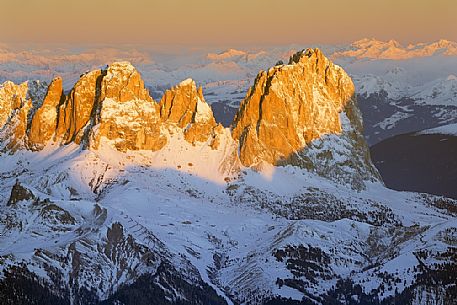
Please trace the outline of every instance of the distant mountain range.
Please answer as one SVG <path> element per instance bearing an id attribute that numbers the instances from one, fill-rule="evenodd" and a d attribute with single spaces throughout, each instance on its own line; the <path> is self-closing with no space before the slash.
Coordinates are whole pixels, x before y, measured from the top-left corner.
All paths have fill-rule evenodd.
<path id="1" fill-rule="evenodd" d="M 353 57 L 359 59 L 376 59 L 401 60 L 422 57 L 426 57 L 438 55 L 451 56 L 457 56 L 457 43 L 443 39 L 436 42 L 411 44 L 405 47 L 395 40 L 381 41 L 374 39 L 362 39 L 351 44 L 348 50 L 343 50 L 335 52 L 332 56 L 333 58 L 344 57 Z"/>

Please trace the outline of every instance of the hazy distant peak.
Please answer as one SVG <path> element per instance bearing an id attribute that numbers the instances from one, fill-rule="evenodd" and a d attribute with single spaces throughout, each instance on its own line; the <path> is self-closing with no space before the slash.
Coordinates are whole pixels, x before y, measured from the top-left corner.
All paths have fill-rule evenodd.
<path id="1" fill-rule="evenodd" d="M 449 81 L 457 81 L 457 76 L 456 76 L 452 74 L 448 76 L 446 80 Z"/>
<path id="2" fill-rule="evenodd" d="M 378 40 L 374 38 L 363 38 L 352 43 L 351 46 L 356 47 L 360 47 L 364 48 L 372 46 L 382 46 L 386 45 L 398 47 L 401 47 L 401 44 L 397 41 L 392 39 L 388 41 L 384 41 Z"/>
<path id="3" fill-rule="evenodd" d="M 375 59 L 387 59 L 396 60 L 437 55 L 453 56 L 457 56 L 457 43 L 442 39 L 438 41 L 430 43 L 424 43 L 410 44 L 405 47 L 395 40 L 383 41 L 365 38 L 354 42 L 348 50 L 337 52 L 332 56 L 337 57 L 352 57 L 360 59 L 362 58 Z"/>
<path id="4" fill-rule="evenodd" d="M 237 56 L 242 56 L 248 54 L 244 51 L 233 49 L 228 49 L 228 50 L 218 53 L 209 53 L 206 57 L 210 60 L 222 60 L 230 58 Z"/>
<path id="5" fill-rule="evenodd" d="M 219 53 L 208 53 L 207 55 L 207 59 L 213 61 L 221 61 L 237 59 L 241 58 L 242 59 L 247 61 L 250 60 L 254 59 L 260 56 L 265 55 L 268 53 L 264 51 L 254 52 L 244 51 L 231 48 Z"/>

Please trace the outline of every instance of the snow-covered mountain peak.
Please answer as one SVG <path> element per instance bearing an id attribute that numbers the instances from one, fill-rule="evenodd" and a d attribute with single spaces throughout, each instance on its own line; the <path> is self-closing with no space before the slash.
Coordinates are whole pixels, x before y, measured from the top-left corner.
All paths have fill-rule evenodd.
<path id="1" fill-rule="evenodd" d="M 365 38 L 359 40 L 352 43 L 351 46 L 358 48 L 380 47 L 386 47 L 384 46 L 395 47 L 401 47 L 401 44 L 397 41 L 393 39 L 387 40 L 389 41 L 384 41 L 378 40 L 374 38 Z"/>
<path id="2" fill-rule="evenodd" d="M 446 39 L 440 39 L 440 40 L 435 43 L 439 46 L 439 47 L 444 48 L 449 46 L 455 44 L 455 43 Z"/>
<path id="3" fill-rule="evenodd" d="M 210 62 L 219 64 L 232 62 L 235 63 L 253 63 L 257 62 L 261 63 L 263 57 L 267 62 L 269 61 L 268 57 L 268 53 L 264 51 L 249 51 L 239 50 L 231 48 L 225 51 L 218 53 L 210 53 L 205 56 Z"/>
<path id="4" fill-rule="evenodd" d="M 363 38 L 353 42 L 351 45 L 353 46 L 364 47 L 375 44 L 380 44 L 383 42 L 373 38 Z"/>
<path id="5" fill-rule="evenodd" d="M 427 84 L 423 86 L 420 91 L 412 95 L 413 98 L 418 99 L 418 103 L 426 103 L 432 105 L 442 105 L 457 106 L 457 77 L 453 75 L 450 75 L 446 78 L 438 79 Z"/>

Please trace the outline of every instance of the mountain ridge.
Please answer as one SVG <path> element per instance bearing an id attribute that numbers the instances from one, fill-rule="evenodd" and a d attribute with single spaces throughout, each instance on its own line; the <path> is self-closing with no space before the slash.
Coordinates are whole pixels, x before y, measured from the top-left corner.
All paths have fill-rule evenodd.
<path id="1" fill-rule="evenodd" d="M 52 81 L 42 102 L 18 104 L 3 98 L 3 103 L 11 105 L 10 115 L 5 107 L 5 113 L 16 126 L 12 136 L 3 136 L 3 142 L 11 141 L 17 144 L 4 147 L 13 151 L 22 147 L 28 149 L 39 150 L 52 140 L 58 145 L 66 145 L 72 142 L 90 149 L 97 149 L 104 143 L 120 151 L 135 150 L 160 150 L 169 142 L 174 132 L 182 133 L 185 140 L 192 144 L 205 143 L 217 151 L 225 129 L 215 121 L 211 108 L 205 101 L 201 87 L 197 88 L 193 79 L 186 79 L 165 92 L 160 102 L 155 102 L 150 96 L 138 71 L 128 62 L 116 62 L 102 69 L 84 73 L 67 96 L 63 94 L 62 79 L 58 77 Z M 292 55 L 288 64 L 275 66 L 266 72 L 260 72 L 234 120 L 232 136 L 235 143 L 240 143 L 238 159 L 246 166 L 256 166 L 263 161 L 273 165 L 290 164 L 311 169 L 325 168 L 333 148 L 328 147 L 315 154 L 316 160 L 295 156 L 297 152 L 309 146 L 316 140 L 325 135 L 343 133 L 343 125 L 340 120 L 340 114 L 353 104 L 354 86 L 348 75 L 338 66 L 332 64 L 319 49 L 307 49 Z M 363 138 L 353 142 L 348 138 L 344 138 L 341 143 L 355 153 L 350 147 L 358 145 L 357 155 L 345 156 L 346 168 L 342 164 L 334 164 L 333 168 L 340 168 L 341 172 L 329 175 L 341 176 L 351 176 L 353 171 L 361 174 L 348 182 L 357 188 L 362 188 L 365 180 L 381 180 L 371 163 L 367 146 L 363 144 Z M 354 115 L 344 126 L 360 129 L 362 125 L 360 115 Z M 250 110 L 246 105 L 252 104 L 253 98 L 262 101 L 262 109 Z M 244 130 L 256 130 L 261 133 L 248 141 Z M 257 125 L 254 129 L 245 124 L 252 121 Z M 323 161 L 316 156 L 330 154 Z M 274 143 L 275 139 L 283 139 L 284 143 Z M 267 86 L 260 90 L 257 86 Z M 351 114 L 358 113 L 350 109 Z"/>

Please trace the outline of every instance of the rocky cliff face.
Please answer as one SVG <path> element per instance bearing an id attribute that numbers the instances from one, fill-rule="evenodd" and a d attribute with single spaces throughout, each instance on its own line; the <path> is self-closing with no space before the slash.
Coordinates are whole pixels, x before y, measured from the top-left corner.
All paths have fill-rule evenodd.
<path id="1" fill-rule="evenodd" d="M 59 119 L 56 134 L 56 140 L 66 144 L 73 142 L 80 143 L 84 133 L 84 129 L 90 120 L 95 105 L 99 104 L 99 99 L 101 91 L 102 70 L 96 70 L 82 75 L 69 94 L 66 98 L 65 103 L 59 107 Z"/>
<path id="2" fill-rule="evenodd" d="M 22 103 L 26 100 L 27 92 L 28 89 L 27 82 L 25 82 L 19 85 L 14 84 L 13 82 L 7 81 L 0 87 L 0 105 L 1 109 L 0 114 L 0 128 L 4 126 L 7 122 L 12 111 L 20 108 Z"/>
<path id="3" fill-rule="evenodd" d="M 5 150 L 14 151 L 20 148 L 24 148 L 26 144 L 26 135 L 27 131 L 30 126 L 31 120 L 36 109 L 40 107 L 44 98 L 46 84 L 38 82 L 25 82 L 19 85 L 8 81 L 0 86 L 0 149 Z"/>
<path id="4" fill-rule="evenodd" d="M 262 161 L 274 164 L 283 159 L 287 159 L 291 155 L 324 134 L 339 134 L 342 130 L 339 114 L 350 101 L 354 93 L 354 86 L 348 75 L 339 67 L 333 64 L 317 49 L 298 53 L 291 57 L 289 64 L 276 66 L 266 71 L 260 72 L 242 104 L 235 119 L 233 137 L 240 140 L 240 156 L 242 163 L 249 166 Z"/>
<path id="5" fill-rule="evenodd" d="M 95 112 L 95 121 L 92 125 L 97 126 L 91 133 L 91 140 L 95 139 L 93 147 L 98 148 L 100 139 L 104 138 L 112 142 L 119 151 L 134 150 L 160 150 L 167 142 L 166 134 L 176 128 L 184 133 L 184 137 L 189 143 L 204 142 L 209 141 L 209 145 L 214 146 L 220 129 L 216 123 L 210 107 L 204 100 L 201 87 L 197 90 L 195 82 L 189 78 L 178 85 L 166 91 L 160 103 L 156 103 L 149 95 L 139 74 L 134 67 L 127 63 L 115 63 L 109 67 L 101 83 L 100 106 Z"/>
<path id="6" fill-rule="evenodd" d="M 30 126 L 28 129 L 28 146 L 33 150 L 38 150 L 43 148 L 52 138 L 54 136 L 57 125 L 58 114 L 57 109 L 64 99 L 62 80 L 59 76 L 52 81 L 47 90 L 47 93 L 40 108 L 36 110 L 31 120 Z"/>
<path id="7" fill-rule="evenodd" d="M 97 98 L 98 102 L 93 112 L 90 124 L 90 143 L 91 147 L 96 149 L 104 142 L 112 144 L 118 151 L 135 150 L 157 150 L 162 148 L 167 142 L 166 138 L 161 132 L 159 109 L 158 105 L 150 96 L 139 73 L 130 63 L 124 62 L 111 64 L 106 71 L 102 71 L 100 83 L 98 91 L 100 92 Z"/>
<path id="8" fill-rule="evenodd" d="M 350 78 L 343 69 L 330 62 L 319 49 L 309 49 L 296 53 L 291 57 L 288 65 L 278 65 L 266 71 L 261 71 L 242 103 L 234 121 L 233 138 L 239 141 L 240 158 L 243 165 L 250 166 L 265 162 L 275 165 L 293 164 L 319 171 L 324 168 L 333 171 L 331 164 L 321 164 L 333 162 L 337 159 L 335 155 L 341 154 L 343 158 L 337 168 L 347 166 L 358 175 L 356 181 L 352 181 L 352 173 L 347 173 L 346 182 L 353 184 L 363 184 L 360 180 L 378 178 L 368 155 L 368 150 L 362 138 L 357 135 L 362 127 L 360 115 L 355 107 L 354 94 L 354 86 Z M 340 178 L 342 171 L 336 173 L 324 172 L 320 173 L 331 178 Z M 362 156 L 362 162 L 357 161 Z"/>

